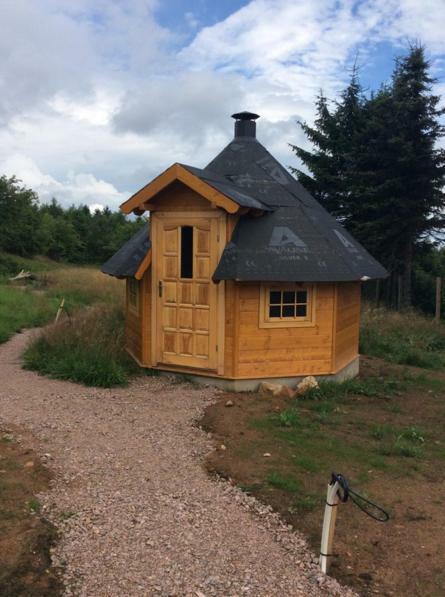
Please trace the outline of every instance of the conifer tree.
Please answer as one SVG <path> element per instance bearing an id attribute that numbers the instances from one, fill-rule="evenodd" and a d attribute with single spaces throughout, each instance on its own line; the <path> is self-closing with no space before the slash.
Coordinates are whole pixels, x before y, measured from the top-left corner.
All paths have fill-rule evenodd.
<path id="1" fill-rule="evenodd" d="M 298 169 L 292 169 L 300 181 L 330 213 L 345 222 L 350 214 L 349 205 L 351 201 L 349 180 L 351 168 L 350 161 L 350 149 L 357 130 L 361 125 L 364 98 L 356 67 L 354 66 L 350 82 L 346 89 L 342 93 L 339 101 L 335 102 L 333 111 L 329 109 L 327 98 L 321 93 L 317 99 L 316 110 L 317 116 L 313 127 L 301 122 L 299 124 L 314 148 L 313 153 L 295 145 L 291 145 L 293 150 L 309 170 L 310 174 Z"/>
<path id="2" fill-rule="evenodd" d="M 432 87 L 435 81 L 429 74 L 429 65 L 422 46 L 412 46 L 408 55 L 397 62 L 392 81 L 393 127 L 391 138 L 391 154 L 394 158 L 394 226 L 398 228 L 398 253 L 403 264 L 402 271 L 404 281 L 402 298 L 405 306 L 411 304 L 411 283 L 413 260 L 416 243 L 427 236 L 444 229 L 445 187 L 445 151 L 437 146 L 437 142 L 444 134 L 444 128 L 440 122 L 440 117 L 445 113 L 445 109 L 438 109 L 440 97 L 432 93 Z"/>
<path id="3" fill-rule="evenodd" d="M 326 99 L 321 106 L 324 111 L 321 119 L 320 100 L 317 105 L 317 119 L 313 128 L 303 123 L 303 130 L 315 146 L 312 153 L 295 146 L 293 148 L 312 175 L 295 170 L 299 179 L 362 243 L 396 275 L 402 275 L 402 302 L 405 307 L 411 304 L 412 267 L 416 249 L 422 242 L 444 228 L 444 214 L 445 152 L 436 144 L 445 133 L 439 119 L 445 111 L 438 108 L 439 97 L 432 93 L 433 80 L 429 74 L 429 65 L 422 46 L 411 46 L 408 55 L 397 60 L 391 83 L 368 98 L 364 99 L 355 73 L 332 114 L 327 108 Z"/>

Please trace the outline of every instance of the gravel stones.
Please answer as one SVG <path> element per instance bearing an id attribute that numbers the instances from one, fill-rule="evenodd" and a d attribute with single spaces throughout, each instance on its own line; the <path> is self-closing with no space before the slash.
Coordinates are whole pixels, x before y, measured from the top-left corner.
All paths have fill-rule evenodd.
<path id="1" fill-rule="evenodd" d="M 43 505 L 43 512 L 59 529 L 61 537 L 52 554 L 54 564 L 62 569 L 67 596 L 91 597 L 144 596 L 282 596 L 354 595 L 332 579 L 321 575 L 304 538 L 284 524 L 277 514 L 225 481 L 210 479 L 203 467 L 204 455 L 213 448 L 211 439 L 195 425 L 216 390 L 171 382 L 163 377 L 140 377 L 130 387 L 116 390 L 93 389 L 65 382 L 50 380 L 20 368 L 20 358 L 29 334 L 19 334 L 0 348 L 0 422 L 23 430 L 22 440 L 37 450 L 55 473 L 50 492 L 38 497 Z"/>

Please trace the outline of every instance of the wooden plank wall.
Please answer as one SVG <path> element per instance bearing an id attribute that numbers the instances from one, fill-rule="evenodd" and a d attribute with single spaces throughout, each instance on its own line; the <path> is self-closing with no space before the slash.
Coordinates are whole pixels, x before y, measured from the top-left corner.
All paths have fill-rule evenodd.
<path id="1" fill-rule="evenodd" d="M 335 284 L 318 284 L 316 290 L 315 325 L 308 327 L 278 328 L 259 328 L 259 317 L 260 283 L 237 283 L 234 299 L 231 305 L 233 309 L 233 327 L 235 335 L 232 346 L 232 371 L 230 376 L 237 378 L 278 377 L 330 373 L 332 368 L 332 340 L 335 288 Z M 226 325 L 226 337 L 230 334 Z"/>
<path id="2" fill-rule="evenodd" d="M 236 356 L 235 346 L 236 338 L 236 315 L 237 311 L 236 306 L 236 284 L 232 281 L 227 281 L 225 284 L 225 311 L 224 315 L 225 319 L 224 355 L 224 372 L 223 377 L 234 377 L 235 366 L 234 363 Z"/>
<path id="3" fill-rule="evenodd" d="M 337 306 L 335 328 L 335 370 L 337 371 L 345 366 L 358 356 L 359 350 L 360 305 L 361 291 L 359 282 L 337 283 Z"/>
<path id="4" fill-rule="evenodd" d="M 225 289 L 224 312 L 225 321 L 224 334 L 224 377 L 234 377 L 237 369 L 238 347 L 237 333 L 239 321 L 238 296 L 238 285 L 233 281 L 224 281 Z M 226 225 L 226 243 L 230 242 L 235 227 L 238 220 L 238 215 L 228 215 Z"/>
<path id="5" fill-rule="evenodd" d="M 143 276 L 141 284 L 141 296 L 142 310 L 141 314 L 142 338 L 142 356 L 141 360 L 143 365 L 147 366 L 151 366 L 152 353 L 151 348 L 152 303 L 152 268 L 150 266 Z"/>
<path id="6" fill-rule="evenodd" d="M 179 181 L 173 183 L 161 192 L 146 205 L 152 211 L 160 210 L 165 211 L 202 211 L 213 210 L 209 201 Z"/>
<path id="7" fill-rule="evenodd" d="M 142 324 L 141 326 L 142 318 L 142 284 L 139 285 L 139 309 L 137 312 L 129 306 L 129 294 L 128 290 L 129 284 L 127 278 L 126 283 L 126 322 L 125 326 L 126 348 L 140 363 L 142 360 Z"/>

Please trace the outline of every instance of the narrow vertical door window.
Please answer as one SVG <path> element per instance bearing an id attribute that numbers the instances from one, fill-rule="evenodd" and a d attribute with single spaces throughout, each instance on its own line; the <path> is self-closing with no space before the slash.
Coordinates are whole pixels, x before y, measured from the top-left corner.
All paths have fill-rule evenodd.
<path id="1" fill-rule="evenodd" d="M 181 278 L 189 279 L 193 278 L 193 226 L 181 226 L 181 253 L 180 260 Z"/>

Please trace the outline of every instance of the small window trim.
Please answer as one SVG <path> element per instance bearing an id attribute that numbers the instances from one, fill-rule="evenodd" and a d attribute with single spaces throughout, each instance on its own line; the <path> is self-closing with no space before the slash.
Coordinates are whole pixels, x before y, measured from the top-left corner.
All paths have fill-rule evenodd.
<path id="1" fill-rule="evenodd" d="M 279 328 L 302 327 L 312 327 L 316 325 L 315 320 L 316 287 L 314 284 L 296 283 L 262 283 L 260 287 L 260 301 L 259 328 Z M 297 317 L 285 319 L 275 319 L 269 317 L 269 293 L 274 290 L 285 291 L 290 291 L 307 290 L 307 313 L 305 317 Z"/>
<path id="2" fill-rule="evenodd" d="M 140 281 L 134 278 L 129 277 L 127 280 L 127 306 L 129 310 L 139 315 L 140 299 Z"/>

